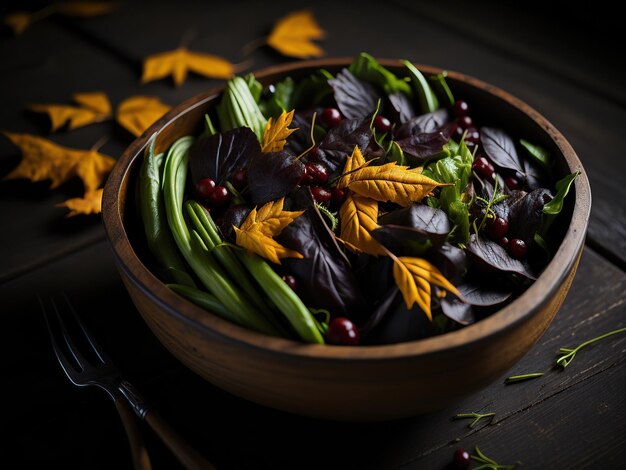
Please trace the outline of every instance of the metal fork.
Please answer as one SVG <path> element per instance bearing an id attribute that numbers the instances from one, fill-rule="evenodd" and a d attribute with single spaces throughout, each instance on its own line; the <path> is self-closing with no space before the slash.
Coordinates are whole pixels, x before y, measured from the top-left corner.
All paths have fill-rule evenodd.
<path id="1" fill-rule="evenodd" d="M 53 349 L 63 370 L 71 382 L 77 386 L 96 386 L 106 391 L 113 400 L 121 417 L 130 445 L 135 470 L 150 470 L 152 466 L 138 426 L 138 418 L 146 421 L 184 466 L 191 469 L 215 469 L 212 465 L 194 449 L 161 418 L 156 411 L 150 408 L 133 385 L 122 378 L 117 368 L 94 339 L 76 312 L 67 296 L 63 293 L 63 300 L 58 302 L 50 296 L 47 303 L 38 296 L 50 336 Z M 71 337 L 68 327 L 70 321 L 79 328 L 84 345 L 82 351 Z"/>

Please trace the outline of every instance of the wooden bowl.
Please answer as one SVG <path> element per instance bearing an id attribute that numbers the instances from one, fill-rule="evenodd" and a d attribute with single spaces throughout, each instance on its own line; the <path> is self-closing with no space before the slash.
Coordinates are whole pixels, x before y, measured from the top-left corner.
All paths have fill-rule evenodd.
<path id="1" fill-rule="evenodd" d="M 474 115 L 489 116 L 489 121 L 548 149 L 556 158 L 555 174 L 558 178 L 575 171 L 581 171 L 557 224 L 564 239 L 554 257 L 534 284 L 517 299 L 491 316 L 461 330 L 422 340 L 390 345 L 353 347 L 306 344 L 259 334 L 228 322 L 196 306 L 172 292 L 147 268 L 145 262 L 149 257 L 136 211 L 135 187 L 138 171 L 149 136 L 158 131 L 157 152 L 164 151 L 180 136 L 199 133 L 204 113 L 215 105 L 220 89 L 214 89 L 185 101 L 159 120 L 124 152 L 109 177 L 104 191 L 103 210 L 104 225 L 122 279 L 133 301 L 149 327 L 170 352 L 189 368 L 215 385 L 236 395 L 263 405 L 304 415 L 336 420 L 367 421 L 403 418 L 442 408 L 491 383 L 519 360 L 543 334 L 559 309 L 571 285 L 583 248 L 590 210 L 591 198 L 587 177 L 573 149 L 560 132 L 535 110 L 502 90 L 460 73 L 448 72 L 448 81 L 454 92 L 471 103 Z M 349 64 L 351 59 L 329 59 L 274 66 L 254 74 L 262 83 L 269 84 L 287 76 L 302 76 L 321 66 L 333 71 Z M 401 71 L 399 62 L 387 60 L 381 63 L 392 70 Z M 439 68 L 417 65 L 426 74 L 440 73 Z"/>

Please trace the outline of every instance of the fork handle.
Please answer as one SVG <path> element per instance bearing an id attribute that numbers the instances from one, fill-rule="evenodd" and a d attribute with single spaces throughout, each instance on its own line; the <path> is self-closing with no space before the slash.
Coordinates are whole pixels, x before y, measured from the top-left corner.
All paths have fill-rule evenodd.
<path id="1" fill-rule="evenodd" d="M 151 470 L 152 468 L 148 453 L 138 426 L 139 421 L 136 415 L 124 397 L 119 397 L 115 399 L 115 404 L 124 426 L 130 445 L 134 468 L 136 470 Z"/>
<path id="2" fill-rule="evenodd" d="M 153 410 L 149 410 L 144 419 L 178 459 L 187 469 L 198 470 L 215 470 L 215 467 L 210 463 L 196 450 L 165 422 L 157 412 Z"/>

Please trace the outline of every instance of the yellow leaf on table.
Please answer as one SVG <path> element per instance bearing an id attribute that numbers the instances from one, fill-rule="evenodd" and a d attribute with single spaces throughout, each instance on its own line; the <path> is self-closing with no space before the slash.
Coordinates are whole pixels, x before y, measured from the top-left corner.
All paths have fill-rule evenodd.
<path id="1" fill-rule="evenodd" d="M 324 51 L 311 40 L 324 38 L 325 33 L 316 22 L 310 11 L 298 11 L 291 13 L 277 21 L 267 39 L 267 44 L 282 54 L 291 57 L 301 58 L 320 57 L 324 55 Z"/>
<path id="2" fill-rule="evenodd" d="M 287 248 L 281 245 L 272 238 L 280 234 L 280 232 L 296 218 L 301 215 L 304 211 L 283 211 L 284 198 L 275 201 L 271 201 L 264 205 L 259 209 L 253 209 L 248 215 L 242 224 L 240 228 L 234 227 L 236 235 L 236 244 L 265 258 L 276 264 L 280 264 L 280 258 L 290 257 L 299 258 L 304 258 L 301 254 L 296 251 Z"/>
<path id="3" fill-rule="evenodd" d="M 134 96 L 126 99 L 118 105 L 116 118 L 118 123 L 134 135 L 138 137 L 157 120 L 172 108 L 169 105 L 162 103 L 158 97 L 144 96 Z"/>
<path id="4" fill-rule="evenodd" d="M 364 159 L 360 150 L 358 146 L 355 146 L 352 154 L 347 158 L 342 175 L 337 185 L 338 188 L 344 188 L 348 186 L 352 179 L 352 176 L 356 170 L 367 166 L 367 163 Z"/>
<path id="5" fill-rule="evenodd" d="M 284 110 L 281 114 L 275 121 L 271 116 L 267 123 L 264 131 L 262 148 L 262 152 L 265 153 L 275 152 L 283 150 L 287 138 L 299 128 L 288 128 L 292 121 L 295 110 L 291 110 L 288 114 Z"/>
<path id="6" fill-rule="evenodd" d="M 407 308 L 410 310 L 415 303 L 422 309 L 430 320 L 432 320 L 431 307 L 431 284 L 434 284 L 460 297 L 462 296 L 458 291 L 440 272 L 436 267 L 424 259 L 411 257 L 394 257 L 393 274 L 395 281 L 403 296 Z"/>
<path id="7" fill-rule="evenodd" d="M 233 64 L 226 60 L 217 56 L 199 52 L 190 51 L 183 47 L 175 50 L 156 54 L 149 56 L 144 60 L 143 67 L 142 83 L 158 80 L 166 77 L 172 75 L 175 85 L 179 87 L 185 80 L 189 70 L 203 76 L 210 78 L 214 78 L 227 79 L 232 77 L 235 70 Z"/>
<path id="8" fill-rule="evenodd" d="M 82 180 L 86 193 L 97 190 L 101 185 L 105 177 L 111 170 L 115 164 L 115 160 L 94 150 L 78 150 L 61 146 L 49 140 L 37 136 L 4 132 L 7 137 L 22 151 L 23 157 L 20 163 L 5 179 L 27 178 L 33 181 L 51 180 L 51 189 L 56 187 L 73 177 L 77 176 Z"/>
<path id="9" fill-rule="evenodd" d="M 118 5 L 116 2 L 94 1 L 70 1 L 66 2 L 58 2 L 53 5 L 55 11 L 64 15 L 85 18 L 94 17 L 109 13 L 116 9 Z"/>
<path id="10" fill-rule="evenodd" d="M 371 198 L 381 202 L 390 201 L 406 207 L 421 200 L 437 187 L 442 186 L 447 186 L 423 175 L 416 169 L 411 169 L 405 166 L 399 166 L 394 161 L 380 166 L 368 166 L 351 173 L 347 187 L 359 195 Z"/>
<path id="11" fill-rule="evenodd" d="M 31 23 L 31 13 L 27 12 L 20 11 L 8 14 L 2 18 L 2 22 L 6 25 L 12 29 L 15 35 L 21 35 L 27 28 Z"/>
<path id="12" fill-rule="evenodd" d="M 348 194 L 339 211 L 339 217 L 341 222 L 340 233 L 340 238 L 349 247 L 355 251 L 375 255 L 386 254 L 381 245 L 373 238 L 370 232 L 379 227 L 377 222 L 378 218 L 378 202 L 372 199 L 353 194 Z"/>
<path id="13" fill-rule="evenodd" d="M 81 214 L 89 215 L 90 214 L 96 214 L 101 212 L 103 188 L 93 191 L 86 192 L 82 198 L 75 198 L 69 199 L 57 205 L 57 207 L 64 207 L 69 209 L 71 211 L 67 214 L 67 218 Z"/>
<path id="14" fill-rule="evenodd" d="M 111 114 L 111 106 L 106 94 L 101 92 L 95 92 L 91 93 L 78 93 L 73 96 L 73 100 L 82 107 L 53 104 L 39 104 L 29 105 L 27 108 L 35 112 L 47 113 L 50 118 L 53 132 L 68 124 L 68 128 L 71 130 L 108 119 Z"/>

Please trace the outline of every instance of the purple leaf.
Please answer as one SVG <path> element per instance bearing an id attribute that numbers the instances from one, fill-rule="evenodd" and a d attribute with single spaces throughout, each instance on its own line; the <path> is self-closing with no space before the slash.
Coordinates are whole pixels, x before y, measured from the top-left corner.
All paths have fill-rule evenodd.
<path id="1" fill-rule="evenodd" d="M 445 109 L 439 109 L 439 110 L 429 113 L 417 116 L 402 124 L 395 132 L 395 139 L 401 139 L 406 138 L 415 134 L 434 132 L 449 121 L 449 112 Z"/>
<path id="2" fill-rule="evenodd" d="M 514 141 L 504 131 L 495 128 L 483 127 L 480 131 L 481 142 L 486 153 L 491 160 L 500 167 L 517 171 L 525 175 L 525 169 L 517 153 Z"/>
<path id="3" fill-rule="evenodd" d="M 260 154 L 250 159 L 248 167 L 248 186 L 250 193 L 252 203 L 256 205 L 262 205 L 266 203 L 280 198 L 288 194 L 297 186 L 301 179 L 304 166 L 300 161 L 296 160 L 294 155 L 286 151 L 264 154 Z"/>
<path id="4" fill-rule="evenodd" d="M 468 325 L 475 322 L 475 318 L 472 307 L 471 305 L 462 301 L 456 297 L 449 294 L 440 301 L 443 314 L 458 323 L 464 325 Z"/>
<path id="5" fill-rule="evenodd" d="M 467 253 L 474 259 L 485 264 L 498 271 L 510 272 L 519 274 L 532 280 L 536 279 L 528 263 L 512 258 L 498 243 L 478 237 L 472 233 L 469 243 L 466 248 Z"/>
<path id="6" fill-rule="evenodd" d="M 388 98 L 391 105 L 398 119 L 394 119 L 401 123 L 405 123 L 409 121 L 416 116 L 411 102 L 405 94 L 401 92 L 397 92 L 389 95 Z"/>
<path id="7" fill-rule="evenodd" d="M 433 132 L 425 133 L 417 133 L 403 139 L 396 141 L 405 154 L 421 161 L 424 161 L 436 154 L 442 151 L 443 146 L 449 141 L 456 127 L 456 124 L 450 123 Z"/>
<path id="8" fill-rule="evenodd" d="M 379 97 L 379 94 L 373 86 L 356 78 L 348 69 L 343 69 L 337 74 L 336 78 L 328 81 L 329 85 L 333 88 L 335 100 L 343 116 L 349 119 L 362 118 L 375 111 Z"/>

